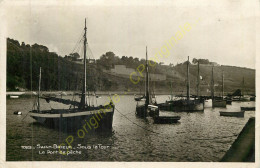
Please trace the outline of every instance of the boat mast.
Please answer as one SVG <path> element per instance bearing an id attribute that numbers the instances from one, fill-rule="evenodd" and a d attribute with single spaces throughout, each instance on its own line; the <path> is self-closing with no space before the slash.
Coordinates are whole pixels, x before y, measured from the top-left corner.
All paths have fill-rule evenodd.
<path id="1" fill-rule="evenodd" d="M 146 107 L 148 107 L 149 101 L 149 84 L 148 69 L 148 60 L 147 49 L 147 45 L 146 47 L 146 68 L 145 66 L 146 70 Z"/>
<path id="2" fill-rule="evenodd" d="M 211 97 L 213 101 L 214 98 L 214 82 L 213 69 L 215 67 L 212 67 L 212 74 L 211 87 Z"/>
<path id="3" fill-rule="evenodd" d="M 243 80 L 242 84 L 243 84 L 242 90 L 242 94 L 240 95 L 244 96 L 244 92 L 245 86 L 244 76 L 243 75 Z"/>
<path id="4" fill-rule="evenodd" d="M 85 108 L 86 102 L 86 45 L 87 41 L 86 32 L 87 31 L 86 24 L 86 18 L 85 20 L 84 35 L 84 73 L 83 80 L 84 78 L 82 93 L 81 99 L 81 103 L 80 108 L 83 109 Z"/>
<path id="5" fill-rule="evenodd" d="M 39 78 L 39 82 L 38 95 L 38 104 L 37 109 L 39 113 L 40 111 L 40 95 L 41 81 L 41 66 L 40 69 Z"/>
<path id="6" fill-rule="evenodd" d="M 222 70 L 222 100 L 224 97 L 224 72 Z"/>
<path id="7" fill-rule="evenodd" d="M 190 86 L 189 73 L 189 57 L 188 55 L 187 68 L 187 100 L 190 100 Z"/>
<path id="8" fill-rule="evenodd" d="M 173 100 L 173 91 L 172 80 L 171 83 L 171 100 Z"/>
<path id="9" fill-rule="evenodd" d="M 198 60 L 198 70 L 197 83 L 197 97 L 199 97 L 200 91 L 200 65 Z"/>

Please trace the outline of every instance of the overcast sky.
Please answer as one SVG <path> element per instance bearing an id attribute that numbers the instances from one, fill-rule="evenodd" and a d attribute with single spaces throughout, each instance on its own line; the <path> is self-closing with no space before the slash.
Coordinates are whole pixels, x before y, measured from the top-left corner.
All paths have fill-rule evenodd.
<path id="1" fill-rule="evenodd" d="M 191 58 L 202 58 L 222 64 L 227 65 L 232 65 L 244 67 L 255 68 L 255 55 L 256 45 L 255 38 L 256 34 L 255 25 L 255 15 L 257 3 L 250 0 L 232 0 L 210 1 L 206 0 L 194 1 L 164 1 L 164 4 L 154 0 L 152 1 L 129 1 L 127 4 L 123 1 L 107 4 L 94 1 L 87 1 L 84 3 L 69 3 L 64 1 L 44 3 L 37 3 L 23 1 L 19 3 L 11 3 L 6 7 L 5 16 L 7 28 L 6 36 L 30 44 L 38 43 L 46 46 L 51 50 L 62 56 L 67 55 L 72 51 L 80 36 L 84 27 L 84 18 L 87 17 L 88 37 L 88 41 L 94 57 L 98 58 L 103 54 L 109 51 L 113 52 L 118 56 L 129 56 L 145 58 L 145 46 L 148 46 L 148 53 L 150 58 L 154 56 L 157 50 L 164 46 L 166 41 L 176 34 L 186 22 L 192 24 L 192 29 L 187 33 L 183 37 L 173 48 L 169 50 L 170 54 L 168 58 L 159 59 L 166 64 L 172 63 L 174 64 L 185 61 L 189 55 Z"/>

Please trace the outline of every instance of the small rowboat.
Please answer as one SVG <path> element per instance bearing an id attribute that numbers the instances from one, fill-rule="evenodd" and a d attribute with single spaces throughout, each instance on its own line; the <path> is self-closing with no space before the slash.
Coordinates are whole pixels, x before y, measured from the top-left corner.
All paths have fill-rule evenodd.
<path id="1" fill-rule="evenodd" d="M 156 116 L 158 117 L 154 117 L 154 123 L 159 124 L 165 124 L 176 123 L 182 118 L 179 116 Z"/>
<path id="2" fill-rule="evenodd" d="M 159 111 L 159 107 L 155 105 L 148 105 L 148 112 L 149 116 L 153 117 L 154 123 L 157 124 L 167 124 L 176 123 L 182 118 L 179 116 L 160 116 L 159 113 L 160 113 Z"/>
<path id="3" fill-rule="evenodd" d="M 255 111 L 255 107 L 241 107 L 241 110 L 246 111 Z"/>
<path id="4" fill-rule="evenodd" d="M 20 97 L 17 95 L 12 95 L 11 94 L 10 98 L 16 99 Z"/>
<path id="5" fill-rule="evenodd" d="M 12 114 L 18 115 L 22 115 L 22 112 L 20 111 L 16 111 Z"/>
<path id="6" fill-rule="evenodd" d="M 230 112 L 220 111 L 220 116 L 224 116 L 235 117 L 244 117 L 244 113 L 245 111 L 234 112 Z"/>

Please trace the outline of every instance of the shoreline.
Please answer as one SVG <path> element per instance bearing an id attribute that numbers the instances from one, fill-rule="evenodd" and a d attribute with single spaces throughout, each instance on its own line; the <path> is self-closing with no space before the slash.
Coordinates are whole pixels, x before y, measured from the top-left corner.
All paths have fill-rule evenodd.
<path id="1" fill-rule="evenodd" d="M 96 91 L 96 95 L 108 95 L 112 94 L 125 95 L 141 95 L 145 93 L 140 93 L 140 91 Z M 36 95 L 32 92 L 38 92 L 36 91 L 22 91 L 24 92 L 18 91 L 6 91 L 6 96 L 19 96 L 26 95 L 24 96 Z M 64 92 L 67 94 L 65 95 L 72 95 L 76 93 L 81 93 L 80 91 L 41 91 L 42 94 L 58 95 Z M 155 91 L 154 94 L 157 95 L 171 95 L 171 91 Z M 181 95 L 185 96 L 187 94 L 184 92 L 173 92 L 173 95 Z M 202 93 L 201 96 L 210 96 L 210 93 Z M 232 92 L 225 92 L 225 95 L 234 93 Z M 255 95 L 255 93 L 251 92 L 247 94 L 250 95 Z M 216 97 L 219 94 L 215 92 Z M 91 95 L 94 92 L 90 92 Z M 197 95 L 195 94 L 190 94 L 193 95 Z"/>

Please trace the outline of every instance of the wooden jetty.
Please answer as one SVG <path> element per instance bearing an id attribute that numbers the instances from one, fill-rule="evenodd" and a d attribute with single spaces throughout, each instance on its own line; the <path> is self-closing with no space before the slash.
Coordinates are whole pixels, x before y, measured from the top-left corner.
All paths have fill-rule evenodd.
<path id="1" fill-rule="evenodd" d="M 223 162 L 255 162 L 255 117 L 253 117 L 249 119 L 247 123 L 234 142 L 230 148 L 223 157 L 220 161 Z"/>

